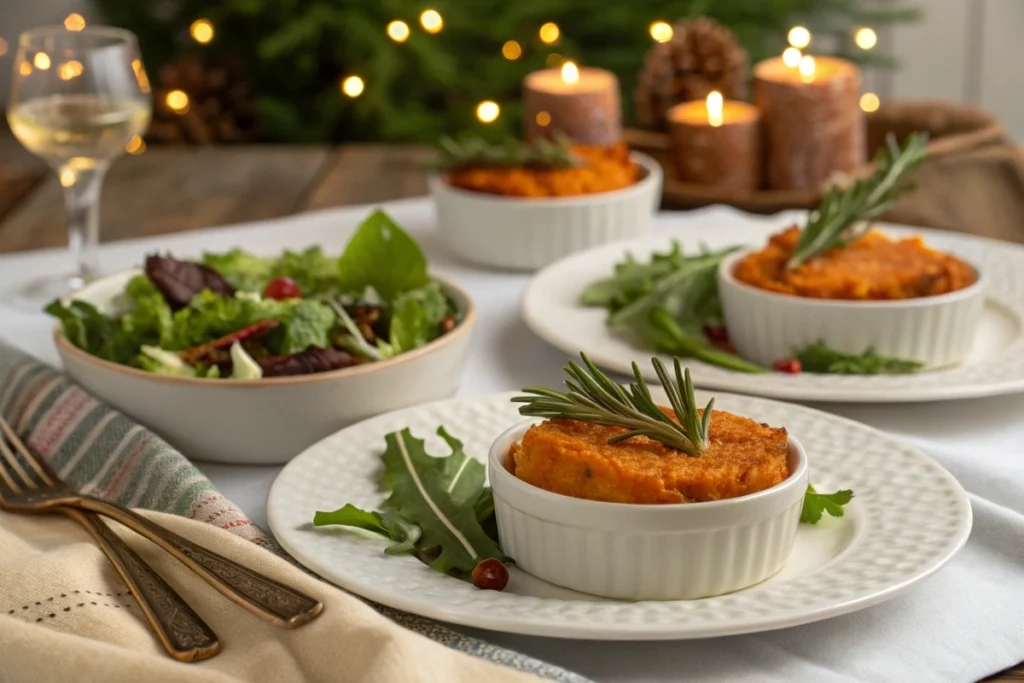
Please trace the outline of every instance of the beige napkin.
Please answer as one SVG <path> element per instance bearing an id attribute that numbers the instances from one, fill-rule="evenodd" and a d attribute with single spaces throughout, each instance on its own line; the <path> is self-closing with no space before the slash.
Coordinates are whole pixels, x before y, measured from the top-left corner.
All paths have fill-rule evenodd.
<path id="1" fill-rule="evenodd" d="M 249 542 L 211 525 L 170 515 L 150 512 L 143 513 L 191 540 L 317 597 L 325 604 L 324 613 L 311 624 L 290 632 L 260 620 L 220 595 L 170 556 L 136 535 L 116 525 L 123 538 L 175 588 L 219 635 L 224 651 L 210 660 L 195 664 L 177 663 L 168 657 L 153 636 L 131 596 L 102 553 L 73 521 L 54 515 L 29 517 L 0 512 L 0 679 L 5 683 L 50 683 L 100 681 L 107 683 L 159 683 L 183 681 L 202 683 L 274 682 L 447 683 L 487 681 L 517 683 L 536 678 L 463 654 L 400 627 L 354 597 L 309 576 L 296 567 Z"/>

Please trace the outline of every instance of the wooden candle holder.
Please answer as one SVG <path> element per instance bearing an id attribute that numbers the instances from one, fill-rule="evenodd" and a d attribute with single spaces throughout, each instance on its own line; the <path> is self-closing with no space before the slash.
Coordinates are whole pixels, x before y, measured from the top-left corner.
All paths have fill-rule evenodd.
<path id="1" fill-rule="evenodd" d="M 865 117 L 859 105 L 861 75 L 856 66 L 849 61 L 833 58 L 821 57 L 814 59 L 814 75 L 803 76 L 797 68 L 785 65 L 780 58 L 764 60 L 756 65 L 754 71 L 754 99 L 763 116 L 767 184 L 771 189 L 798 190 L 817 188 L 835 173 L 846 173 L 865 162 Z"/>
<path id="2" fill-rule="evenodd" d="M 608 146 L 619 143 L 622 137 L 620 92 L 617 78 L 610 72 L 600 69 L 587 67 L 578 69 L 578 81 L 565 82 L 560 69 L 545 69 L 528 74 L 523 82 L 524 136 L 527 142 L 564 135 L 579 145 Z"/>
<path id="3" fill-rule="evenodd" d="M 674 107 L 666 113 L 671 144 L 671 158 L 681 181 L 726 189 L 753 190 L 761 187 L 762 175 L 760 116 L 755 107 L 741 102 L 726 102 L 717 125 L 711 125 L 706 104 L 702 102 L 688 102 Z"/>

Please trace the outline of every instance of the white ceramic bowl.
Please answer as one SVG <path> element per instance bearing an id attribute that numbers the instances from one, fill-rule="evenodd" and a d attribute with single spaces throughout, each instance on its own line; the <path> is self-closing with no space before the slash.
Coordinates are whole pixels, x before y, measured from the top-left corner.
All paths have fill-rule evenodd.
<path id="1" fill-rule="evenodd" d="M 542 490 L 515 477 L 505 468 L 510 448 L 536 420 L 530 420 L 505 431 L 494 443 L 489 452 L 488 472 L 503 551 L 525 571 L 551 583 L 597 596 L 633 600 L 661 600 L 692 599 L 723 594 L 751 586 L 772 576 L 784 566 L 792 550 L 808 479 L 808 466 L 805 451 L 795 439 L 789 438 L 790 477 L 775 487 L 743 497 L 711 502 L 658 505 L 625 504 L 584 500 Z"/>
<path id="2" fill-rule="evenodd" d="M 562 198 L 517 198 L 470 191 L 453 187 L 439 174 L 430 175 L 428 183 L 435 201 L 439 231 L 446 245 L 453 253 L 467 261 L 488 266 L 521 270 L 537 269 L 578 251 L 596 245 L 646 234 L 661 201 L 662 169 L 656 160 L 643 154 L 632 153 L 633 160 L 642 167 L 643 177 L 632 186 L 614 191 Z"/>
<path id="3" fill-rule="evenodd" d="M 374 415 L 452 395 L 456 390 L 467 358 L 471 334 L 476 319 L 475 306 L 467 294 L 449 281 L 438 277 L 448 296 L 465 311 L 462 322 L 451 332 L 422 347 L 389 360 L 317 374 L 249 380 L 210 380 L 160 375 L 105 361 L 76 347 L 66 339 L 58 324 L 54 334 L 56 346 L 69 375 L 94 396 L 152 429 L 191 459 L 234 464 L 283 464 L 315 442 L 345 426 Z M 98 280 L 73 295 L 110 313 L 118 310 L 125 283 L 141 271 L 133 270 Z"/>
<path id="4" fill-rule="evenodd" d="M 723 259 L 718 271 L 718 285 L 724 319 L 730 342 L 741 356 L 756 363 L 768 366 L 778 360 L 792 357 L 795 350 L 820 340 L 835 350 L 858 355 L 871 347 L 877 354 L 921 362 L 926 368 L 947 366 L 964 360 L 970 351 L 984 307 L 986 278 L 979 270 L 977 282 L 963 289 L 943 295 L 891 301 L 859 301 L 816 299 L 788 295 L 760 289 L 738 281 L 733 274 L 735 264 L 753 250 L 744 250 Z"/>

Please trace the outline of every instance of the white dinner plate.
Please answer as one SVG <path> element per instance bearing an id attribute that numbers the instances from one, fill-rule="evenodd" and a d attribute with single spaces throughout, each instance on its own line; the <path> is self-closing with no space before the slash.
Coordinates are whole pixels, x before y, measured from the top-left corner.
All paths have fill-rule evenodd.
<path id="1" fill-rule="evenodd" d="M 455 624 L 529 635 L 604 640 L 688 639 L 770 630 L 802 624 L 851 612 L 892 598 L 939 569 L 965 544 L 971 528 L 971 508 L 963 490 L 952 476 L 922 452 L 867 426 L 811 409 L 758 398 L 720 394 L 715 407 L 786 428 L 807 448 L 811 480 L 820 491 L 852 488 L 856 495 L 843 518 L 825 518 L 816 526 L 801 525 L 790 560 L 780 573 L 756 586 L 727 595 L 691 601 L 641 602 L 616 601 L 577 593 L 548 584 L 512 567 L 510 582 L 504 592 L 480 591 L 468 583 L 439 573 L 410 556 L 387 556 L 384 539 L 344 528 L 313 528 L 311 522 L 317 510 L 334 510 L 348 502 L 372 510 L 387 496 L 378 487 L 385 433 L 408 427 L 415 437 L 426 438 L 429 453 L 448 453 L 434 431 L 441 425 L 466 444 L 466 452 L 484 462 L 492 439 L 521 419 L 509 393 L 448 400 L 393 412 L 351 426 L 309 448 L 286 466 L 272 486 L 266 514 L 277 541 L 303 565 L 346 590 L 394 608 Z"/>
<path id="2" fill-rule="evenodd" d="M 686 362 L 697 386 L 792 400 L 851 402 L 919 402 L 982 397 L 1024 391 L 1024 247 L 994 240 L 935 230 L 882 225 L 882 230 L 895 235 L 921 235 L 930 246 L 960 256 L 985 271 L 989 278 L 985 310 L 977 329 L 974 346 L 967 360 L 958 366 L 906 375 L 891 375 L 753 374 L 736 372 L 690 359 Z M 761 245 L 769 236 L 764 223 L 737 219 L 701 227 L 694 227 L 606 245 L 581 252 L 543 268 L 529 283 L 522 301 L 522 315 L 528 327 L 541 338 L 574 357 L 583 352 L 598 365 L 615 372 L 631 374 L 630 362 L 644 360 L 655 354 L 608 330 L 605 309 L 580 306 L 579 297 L 589 283 L 613 275 L 613 266 L 629 252 L 644 262 L 652 252 L 667 250 L 675 238 L 687 252 L 695 253 L 703 246 L 716 249 L 737 245 Z M 640 363 L 648 379 L 657 381 L 649 363 Z"/>

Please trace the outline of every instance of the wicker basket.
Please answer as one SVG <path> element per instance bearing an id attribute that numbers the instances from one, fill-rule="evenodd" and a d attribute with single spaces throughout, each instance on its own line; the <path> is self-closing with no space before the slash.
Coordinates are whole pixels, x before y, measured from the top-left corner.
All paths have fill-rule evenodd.
<path id="1" fill-rule="evenodd" d="M 914 131 L 927 131 L 931 136 L 928 159 L 915 173 L 916 190 L 901 199 L 885 219 L 894 222 L 951 229 L 1024 242 L 1024 158 L 1001 124 L 988 113 L 968 105 L 929 101 L 896 101 L 884 105 L 867 117 L 868 126 L 867 141 L 869 159 L 891 131 L 901 140 Z M 822 190 L 761 190 L 745 192 L 691 184 L 679 181 L 669 160 L 669 142 L 666 134 L 630 129 L 625 137 L 633 148 L 655 156 L 665 169 L 663 204 L 666 208 L 694 208 L 714 204 L 727 204 L 750 212 L 765 214 L 790 209 L 809 209 L 818 205 Z M 870 172 L 872 165 L 868 164 L 849 174 L 855 177 Z"/>

